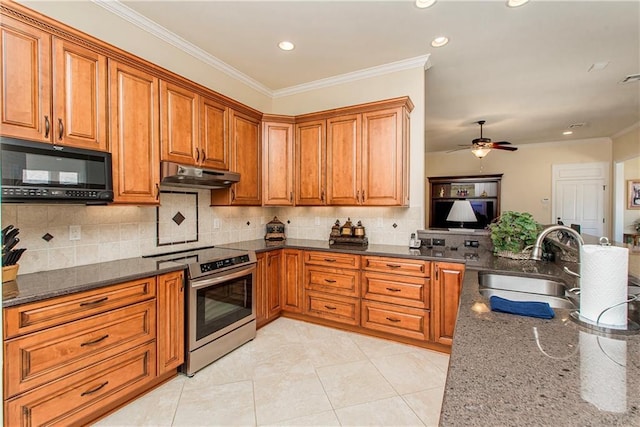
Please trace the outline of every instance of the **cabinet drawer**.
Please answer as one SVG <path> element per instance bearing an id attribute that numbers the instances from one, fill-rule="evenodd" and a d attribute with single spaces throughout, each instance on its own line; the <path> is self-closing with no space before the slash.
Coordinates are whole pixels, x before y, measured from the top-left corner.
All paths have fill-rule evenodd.
<path id="1" fill-rule="evenodd" d="M 430 296 L 430 278 L 404 276 L 371 272 L 365 272 L 362 276 L 362 297 L 366 299 L 409 306 L 423 309 L 429 308 Z"/>
<path id="2" fill-rule="evenodd" d="M 427 340 L 429 337 L 429 311 L 415 308 L 398 306 L 376 302 L 362 301 L 362 326 L 369 329 L 385 332 L 400 336 L 421 340 Z"/>
<path id="3" fill-rule="evenodd" d="M 5 397 L 10 397 L 77 371 L 112 355 L 132 348 L 156 338 L 156 300 L 141 303 L 31 334 L 5 342 L 5 359 L 12 361 L 13 368 L 5 371 Z"/>
<path id="4" fill-rule="evenodd" d="M 11 338 L 15 336 L 70 322 L 85 317 L 153 298 L 156 296 L 156 276 L 88 291 L 9 308 L 3 309 L 5 339 Z"/>
<path id="5" fill-rule="evenodd" d="M 305 297 L 305 309 L 304 314 L 334 321 L 351 325 L 359 325 L 360 317 L 360 300 L 356 298 L 351 298 L 342 296 L 326 294 L 312 291 L 307 291 Z"/>
<path id="6" fill-rule="evenodd" d="M 360 256 L 348 254 L 329 252 L 325 252 L 305 251 L 304 256 L 305 264 L 310 264 L 338 268 L 360 269 Z"/>
<path id="7" fill-rule="evenodd" d="M 360 293 L 360 289 L 359 272 L 355 270 L 347 270 L 324 267 L 316 266 L 307 266 L 305 269 L 305 289 L 327 292 L 333 294 L 343 295 L 347 296 L 358 297 Z"/>
<path id="8" fill-rule="evenodd" d="M 63 379 L 48 384 L 5 402 L 5 425 L 14 426 L 59 425 L 85 425 L 100 415 L 100 409 L 135 392 L 153 380 L 156 373 L 156 364 L 155 341 L 116 356 L 83 370 L 78 371 Z"/>
<path id="9" fill-rule="evenodd" d="M 365 256 L 363 258 L 363 270 L 406 275 L 420 277 L 429 277 L 430 273 L 430 261 L 396 258 Z"/>

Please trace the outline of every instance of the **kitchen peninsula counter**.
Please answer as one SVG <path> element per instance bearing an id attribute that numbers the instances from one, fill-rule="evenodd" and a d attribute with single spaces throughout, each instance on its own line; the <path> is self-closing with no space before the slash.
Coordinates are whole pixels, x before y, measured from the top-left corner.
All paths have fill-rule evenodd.
<path id="1" fill-rule="evenodd" d="M 538 425 L 589 426 L 639 426 L 640 420 L 640 334 L 607 336 L 588 330 L 569 319 L 569 309 L 555 309 L 556 318 L 547 320 L 488 311 L 487 300 L 478 293 L 478 272 L 467 270 L 463 284 L 440 421 L 440 426 L 499 425 L 503 426 Z M 532 263 L 539 266 L 549 263 Z"/>

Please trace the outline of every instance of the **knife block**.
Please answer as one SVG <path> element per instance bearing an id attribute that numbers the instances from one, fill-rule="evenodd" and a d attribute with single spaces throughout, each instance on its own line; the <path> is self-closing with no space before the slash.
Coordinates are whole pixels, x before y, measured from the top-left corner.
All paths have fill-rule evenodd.
<path id="1" fill-rule="evenodd" d="M 18 274 L 19 264 L 14 264 L 16 265 L 6 266 L 2 267 L 2 283 L 8 282 L 16 280 L 17 274 Z"/>

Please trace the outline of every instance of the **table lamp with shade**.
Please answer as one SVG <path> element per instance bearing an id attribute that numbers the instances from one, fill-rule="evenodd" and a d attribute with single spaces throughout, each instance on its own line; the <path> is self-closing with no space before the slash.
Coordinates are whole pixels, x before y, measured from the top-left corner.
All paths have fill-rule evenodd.
<path id="1" fill-rule="evenodd" d="M 449 229 L 452 230 L 458 230 L 463 229 L 465 222 L 478 222 L 470 202 L 467 200 L 456 200 L 453 204 L 451 209 L 446 219 L 447 221 L 454 222 L 460 222 L 460 228 L 456 229 Z"/>

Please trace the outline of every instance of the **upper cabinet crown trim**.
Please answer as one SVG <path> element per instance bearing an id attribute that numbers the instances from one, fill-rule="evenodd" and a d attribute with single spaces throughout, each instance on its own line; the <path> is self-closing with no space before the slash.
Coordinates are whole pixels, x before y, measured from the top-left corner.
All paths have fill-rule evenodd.
<path id="1" fill-rule="evenodd" d="M 263 113 L 235 100 L 169 71 L 161 67 L 80 31 L 65 25 L 57 21 L 21 5 L 3 0 L 0 4 L 0 12 L 32 26 L 48 32 L 60 38 L 68 40 L 115 60 L 122 64 L 152 72 L 157 77 L 163 80 L 186 87 L 201 95 L 214 99 L 235 110 L 260 120 Z"/>
<path id="2" fill-rule="evenodd" d="M 326 119 L 339 116 L 377 111 L 390 108 L 405 107 L 409 113 L 413 110 L 414 105 L 408 96 L 401 97 L 349 106 L 294 116 L 296 117 L 296 122 L 303 122 Z"/>

